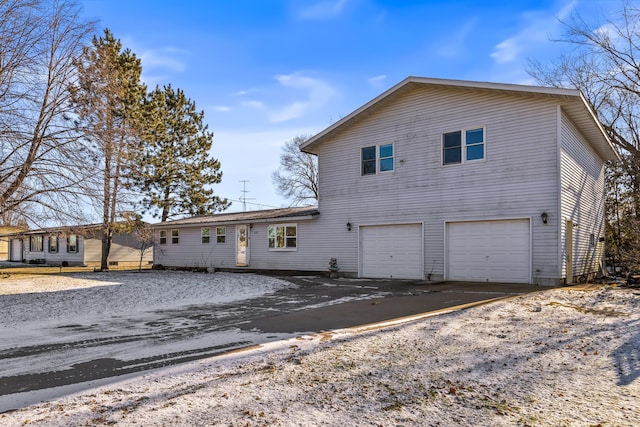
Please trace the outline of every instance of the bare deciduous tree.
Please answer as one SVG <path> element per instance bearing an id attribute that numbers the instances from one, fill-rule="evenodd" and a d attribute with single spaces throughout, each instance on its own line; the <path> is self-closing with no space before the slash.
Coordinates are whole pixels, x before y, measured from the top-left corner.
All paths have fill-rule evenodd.
<path id="1" fill-rule="evenodd" d="M 640 260 L 637 256 L 640 252 L 640 147 L 640 7 L 630 1 L 623 1 L 620 13 L 599 26 L 591 26 L 578 16 L 565 23 L 565 37 L 559 41 L 569 44 L 571 51 L 548 65 L 531 60 L 528 72 L 542 85 L 576 88 L 580 90 L 594 109 L 621 158 L 620 165 L 610 165 L 607 186 L 607 221 L 608 251 L 613 250 L 617 258 L 626 261 L 630 268 L 640 268 Z"/>
<path id="2" fill-rule="evenodd" d="M 0 217 L 28 219 L 33 223 L 57 217 L 83 216 L 77 202 L 78 184 L 84 180 L 84 157 L 72 119 L 68 88 L 76 79 L 74 63 L 93 28 L 92 23 L 80 18 L 78 5 L 72 0 L 0 0 Z"/>
<path id="3" fill-rule="evenodd" d="M 308 136 L 297 136 L 284 144 L 282 150 L 279 169 L 273 172 L 272 179 L 278 190 L 284 197 L 291 200 L 293 205 L 299 205 L 313 203 L 317 203 L 319 194 L 318 191 L 318 169 L 317 156 L 300 151 L 300 145 L 308 139 Z"/>

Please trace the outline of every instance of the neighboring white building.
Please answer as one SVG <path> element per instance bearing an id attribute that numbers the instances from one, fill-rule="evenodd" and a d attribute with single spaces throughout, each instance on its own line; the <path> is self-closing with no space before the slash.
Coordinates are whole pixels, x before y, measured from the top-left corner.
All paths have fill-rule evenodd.
<path id="1" fill-rule="evenodd" d="M 602 268 L 605 230 L 604 219 L 604 163 L 618 158 L 599 121 L 579 91 L 531 86 L 410 77 L 308 140 L 300 149 L 318 155 L 320 192 L 318 207 L 216 215 L 155 224 L 158 244 L 154 261 L 165 266 L 235 268 L 270 270 L 327 271 L 330 259 L 336 257 L 341 273 L 359 277 L 525 283 L 556 285 L 595 276 Z"/>
<path id="2" fill-rule="evenodd" d="M 82 265 L 89 265 L 100 266 L 102 250 L 101 225 L 83 225 L 72 227 L 58 227 L 24 231 L 3 235 L 9 242 L 9 261 L 39 264 L 75 266 Z M 140 249 L 141 245 L 131 233 L 114 233 L 108 261 L 111 266 L 138 266 L 140 261 Z M 143 255 L 143 266 L 151 263 L 153 259 L 153 248 L 149 248 Z"/>

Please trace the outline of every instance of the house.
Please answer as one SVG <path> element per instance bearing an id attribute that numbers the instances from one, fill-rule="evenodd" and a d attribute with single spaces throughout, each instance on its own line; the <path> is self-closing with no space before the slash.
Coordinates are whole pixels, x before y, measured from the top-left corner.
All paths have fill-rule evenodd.
<path id="1" fill-rule="evenodd" d="M 301 150 L 318 155 L 319 175 L 319 201 L 317 209 L 250 213 L 256 217 L 228 214 L 156 224 L 161 251 L 156 251 L 155 262 L 167 265 L 200 265 L 274 270 L 327 271 L 331 258 L 336 258 L 341 274 L 372 278 L 527 283 L 553 286 L 590 278 L 602 271 L 605 229 L 604 196 L 604 163 L 618 158 L 596 115 L 579 91 L 547 87 L 409 77 L 303 143 Z"/>
<path id="2" fill-rule="evenodd" d="M 9 241 L 8 237 L 3 237 L 3 235 L 18 232 L 24 230 L 23 228 L 10 226 L 0 225 L 0 261 L 9 261 Z"/>
<path id="3" fill-rule="evenodd" d="M 101 224 L 93 224 L 69 227 L 59 227 L 22 231 L 4 235 L 3 237 L 9 240 L 9 261 L 52 265 L 75 266 L 89 265 L 100 266 L 102 249 Z M 114 233 L 108 261 L 111 266 L 131 267 L 138 266 L 140 262 L 141 244 L 132 233 Z M 151 248 L 143 253 L 143 264 L 148 264 L 152 262 L 153 257 Z"/>
<path id="4" fill-rule="evenodd" d="M 302 239 L 306 231 L 314 229 L 310 224 L 315 222 L 319 211 L 314 207 L 289 208 L 233 213 L 224 213 L 165 222 L 154 225 L 156 239 L 154 249 L 154 266 L 169 267 L 233 269 L 237 268 L 271 270 L 300 270 L 309 255 L 313 253 L 313 240 Z"/>

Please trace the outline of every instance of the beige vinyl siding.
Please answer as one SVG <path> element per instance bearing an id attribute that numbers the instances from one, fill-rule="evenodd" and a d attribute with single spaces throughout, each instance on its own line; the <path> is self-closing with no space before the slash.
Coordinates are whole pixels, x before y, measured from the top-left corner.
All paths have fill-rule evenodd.
<path id="1" fill-rule="evenodd" d="M 112 240 L 108 261 L 120 265 L 130 266 L 134 264 L 137 265 L 140 260 L 139 244 L 131 234 L 114 234 Z M 84 255 L 84 262 L 92 265 L 101 263 L 102 249 L 102 243 L 100 239 L 94 237 L 90 238 L 85 238 Z M 153 260 L 153 249 L 148 249 L 143 256 L 143 266 Z"/>
<path id="2" fill-rule="evenodd" d="M 600 242 L 599 238 L 605 236 L 604 186 L 605 182 L 605 173 L 603 161 L 590 146 L 584 143 L 584 138 L 566 115 L 562 113 L 561 163 L 562 219 L 561 229 L 562 243 L 562 277 L 566 277 L 567 268 L 566 239 L 566 221 L 570 220 L 574 222 L 573 256 L 573 271 L 574 277 L 586 276 L 597 273 L 602 266 L 602 259 L 604 248 L 604 242 Z M 594 235 L 595 245 L 590 244 L 590 234 Z"/>
<path id="3" fill-rule="evenodd" d="M 320 215 L 327 230 L 339 230 L 339 241 L 344 244 L 338 257 L 344 270 L 357 272 L 357 238 L 346 233 L 345 224 L 349 221 L 355 225 L 423 222 L 425 235 L 424 262 L 425 275 L 432 274 L 433 279 L 444 278 L 444 221 L 513 218 L 532 218 L 533 249 L 532 276 L 535 280 L 557 277 L 557 234 L 552 227 L 544 226 L 538 216 L 544 211 L 557 219 L 557 120 L 555 102 L 547 98 L 489 94 L 484 92 L 435 88 L 419 88 L 393 101 L 319 147 Z M 442 166 L 441 139 L 443 132 L 485 127 L 485 161 L 455 165 Z M 394 142 L 395 172 L 369 176 L 360 176 L 360 147 Z M 318 243 L 317 251 L 328 254 L 336 251 L 335 239 L 324 239 Z"/>

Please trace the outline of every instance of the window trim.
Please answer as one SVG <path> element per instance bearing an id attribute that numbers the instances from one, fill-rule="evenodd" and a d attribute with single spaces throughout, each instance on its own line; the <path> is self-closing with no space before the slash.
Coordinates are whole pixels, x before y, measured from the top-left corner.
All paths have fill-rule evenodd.
<path id="1" fill-rule="evenodd" d="M 216 229 L 216 244 L 226 244 L 226 226 L 217 226 Z M 224 231 L 221 233 L 219 233 L 219 229 L 220 230 Z"/>
<path id="2" fill-rule="evenodd" d="M 464 164 L 468 163 L 485 162 L 487 157 L 486 144 L 487 146 L 487 137 L 486 126 L 478 126 L 474 127 L 469 127 L 448 131 L 441 132 L 441 146 L 440 144 L 441 162 L 441 166 L 448 166 Z M 453 162 L 445 163 L 445 148 L 444 143 L 445 139 L 445 135 L 453 134 L 455 133 L 460 133 L 460 162 Z M 483 154 L 482 158 L 467 160 L 467 150 L 470 147 L 478 146 L 482 144 L 483 150 Z M 480 143 L 467 144 L 467 132 L 475 131 L 482 130 L 482 142 Z"/>
<path id="3" fill-rule="evenodd" d="M 174 245 L 179 245 L 180 236 L 179 229 L 171 229 L 171 244 Z"/>
<path id="4" fill-rule="evenodd" d="M 59 241 L 58 236 L 54 235 L 50 235 L 48 238 L 48 253 L 54 254 L 58 253 L 59 249 Z M 55 242 L 55 245 L 52 245 L 52 242 Z"/>
<path id="5" fill-rule="evenodd" d="M 297 223 L 281 223 L 279 224 L 272 224 L 267 227 L 267 236 L 268 250 L 277 252 L 292 251 L 298 251 L 298 242 L 299 236 L 297 228 L 298 228 Z M 277 228 L 283 228 L 284 247 L 271 246 L 272 239 L 271 234 L 271 230 L 274 229 L 276 234 L 274 237 L 274 243 L 277 244 Z M 287 236 L 287 229 L 291 228 L 295 228 L 295 236 Z M 295 239 L 295 246 L 288 246 L 288 240 L 292 238 Z"/>
<path id="6" fill-rule="evenodd" d="M 164 230 L 159 230 L 159 244 L 161 245 L 165 245 L 167 244 L 167 240 L 168 234 L 166 229 Z"/>
<path id="7" fill-rule="evenodd" d="M 379 144 L 364 146 L 360 148 L 360 176 L 366 176 L 377 175 L 391 173 L 395 172 L 395 162 L 396 154 L 394 141 L 389 143 Z M 365 173 L 365 169 L 364 167 L 365 161 L 368 162 L 374 161 L 375 171 L 371 173 Z M 364 157 L 364 150 L 374 148 L 374 158 L 365 160 Z M 381 157 L 381 148 L 391 146 L 391 156 Z M 392 163 L 391 169 L 382 170 L 382 161 L 391 159 Z"/>
<path id="8" fill-rule="evenodd" d="M 211 241 L 211 228 L 209 227 L 201 227 L 201 243 L 204 244 L 209 244 Z M 206 234 L 205 232 L 206 229 Z"/>

